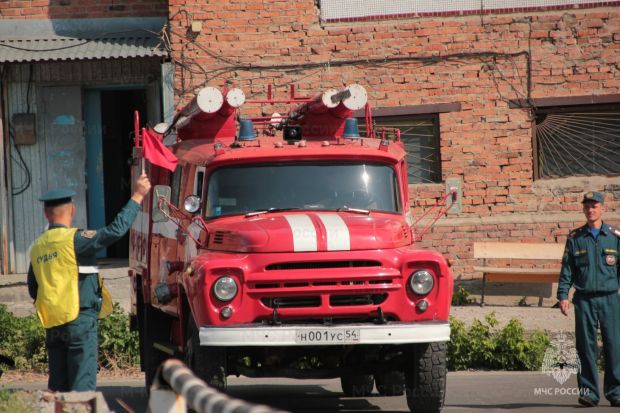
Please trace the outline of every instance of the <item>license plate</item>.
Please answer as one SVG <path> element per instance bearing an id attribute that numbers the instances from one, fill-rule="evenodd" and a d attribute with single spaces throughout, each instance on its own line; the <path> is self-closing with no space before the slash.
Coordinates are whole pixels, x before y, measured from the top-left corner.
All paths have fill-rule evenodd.
<path id="1" fill-rule="evenodd" d="M 318 328 L 312 329 L 296 330 L 296 334 L 295 339 L 296 343 L 310 344 L 341 343 L 356 343 L 360 341 L 360 330 L 353 328 L 339 328 L 333 329 Z"/>

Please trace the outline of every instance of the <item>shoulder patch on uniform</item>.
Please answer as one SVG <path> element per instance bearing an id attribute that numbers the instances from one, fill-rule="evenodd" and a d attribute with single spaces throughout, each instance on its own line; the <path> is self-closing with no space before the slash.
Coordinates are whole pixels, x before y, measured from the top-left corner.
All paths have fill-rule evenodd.
<path id="1" fill-rule="evenodd" d="M 92 238 L 96 235 L 97 231 L 95 230 L 84 230 L 80 232 L 80 235 L 85 238 Z"/>
<path id="2" fill-rule="evenodd" d="M 613 225 L 607 225 L 607 230 L 612 233 L 618 237 L 620 237 L 620 229 L 617 227 Z"/>
<path id="3" fill-rule="evenodd" d="M 571 231 L 568 236 L 568 238 L 574 238 L 577 234 L 579 231 L 579 229 L 574 229 L 576 230 Z"/>

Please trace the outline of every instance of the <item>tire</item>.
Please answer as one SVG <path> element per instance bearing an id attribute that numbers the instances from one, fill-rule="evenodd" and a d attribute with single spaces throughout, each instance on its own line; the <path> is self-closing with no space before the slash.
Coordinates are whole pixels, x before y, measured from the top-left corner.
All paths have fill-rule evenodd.
<path id="1" fill-rule="evenodd" d="M 371 395 L 373 388 L 374 383 L 374 379 L 373 375 L 363 375 L 345 375 L 341 376 L 341 383 L 342 389 L 345 395 L 351 397 L 365 397 Z"/>
<path id="2" fill-rule="evenodd" d="M 226 391 L 227 383 L 227 356 L 225 347 L 210 347 L 200 346 L 199 333 L 198 329 L 191 315 L 187 322 L 187 333 L 185 349 L 185 362 L 192 371 L 209 386 L 222 392 Z"/>
<path id="3" fill-rule="evenodd" d="M 413 366 L 406 375 L 407 396 L 407 403 L 411 413 L 435 413 L 440 412 L 444 404 L 446 384 L 446 374 L 447 370 L 446 363 L 447 344 L 444 342 L 418 344 L 413 347 Z"/>
<path id="4" fill-rule="evenodd" d="M 378 393 L 382 396 L 399 396 L 405 393 L 405 376 L 403 372 L 399 371 L 389 371 L 387 372 L 379 373 L 374 375 L 375 379 L 375 383 Z"/>
<path id="5" fill-rule="evenodd" d="M 169 328 L 169 320 L 167 316 L 158 310 L 148 304 L 142 305 L 143 311 L 143 325 L 140 332 L 141 337 L 140 341 L 141 345 L 142 364 L 145 375 L 145 385 L 148 393 L 154 380 L 158 367 L 167 359 L 171 357 L 169 355 L 157 350 L 153 345 L 156 342 L 164 342 L 168 340 Z"/>

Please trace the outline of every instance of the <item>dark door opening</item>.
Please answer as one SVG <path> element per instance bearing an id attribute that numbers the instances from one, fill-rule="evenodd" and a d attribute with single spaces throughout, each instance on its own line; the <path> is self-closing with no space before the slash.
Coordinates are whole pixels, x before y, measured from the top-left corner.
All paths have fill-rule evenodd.
<path id="1" fill-rule="evenodd" d="M 133 144 L 133 117 L 134 111 L 138 110 L 143 118 L 147 108 L 146 93 L 144 89 L 128 90 L 101 91 L 102 150 L 103 154 L 103 175 L 105 207 L 105 218 L 106 224 L 110 224 L 116 215 L 128 201 L 131 194 L 130 165 Z M 128 258 L 128 234 L 118 241 L 107 248 L 107 258 Z"/>

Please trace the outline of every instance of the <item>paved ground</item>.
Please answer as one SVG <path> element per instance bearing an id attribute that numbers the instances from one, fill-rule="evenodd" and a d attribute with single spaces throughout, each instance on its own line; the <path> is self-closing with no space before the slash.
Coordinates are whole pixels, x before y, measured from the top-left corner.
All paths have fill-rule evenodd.
<path id="1" fill-rule="evenodd" d="M 547 413 L 558 413 L 580 409 L 576 402 L 574 376 L 561 386 L 554 379 L 539 372 L 458 372 L 448 374 L 445 406 L 442 413 L 473 412 L 510 412 L 537 413 L 543 411 Z M 388 397 L 379 397 L 376 393 L 366 398 L 345 397 L 341 391 L 339 380 L 247 379 L 230 377 L 229 382 L 229 394 L 234 397 L 251 402 L 273 406 L 293 413 L 310 412 L 332 413 L 341 412 L 384 412 L 397 413 L 409 411 L 404 396 Z M 99 380 L 98 390 L 102 392 L 110 408 L 117 412 L 133 411 L 138 413 L 147 411 L 147 397 L 143 385 L 143 380 Z M 607 401 L 603 399 L 599 407 L 587 409 L 587 412 L 611 412 L 619 410 L 610 407 Z M 46 386 L 44 382 L 27 383 L 16 383 L 10 386 L 31 389 L 40 389 Z"/>
<path id="2" fill-rule="evenodd" d="M 477 305 L 457 306 L 453 307 L 451 312 L 452 316 L 469 324 L 475 319 L 483 320 L 487 314 L 494 313 L 502 326 L 512 318 L 520 320 L 523 324 L 526 331 L 540 329 L 552 332 L 560 330 L 571 334 L 574 330 L 574 316 L 564 317 L 557 308 L 550 308 L 554 300 L 547 298 L 542 301 L 543 306 L 539 307 L 537 294 L 541 293 L 549 297 L 554 292 L 537 290 L 536 286 L 525 290 L 523 286 L 507 285 L 489 288 L 487 292 L 493 294 L 488 296 L 484 308 Z M 25 274 L 13 274 L 11 275 L 0 275 L 0 304 L 6 304 L 14 314 L 21 316 L 31 314 L 33 310 L 32 301 L 28 295 Z M 127 274 L 126 260 L 106 260 L 100 264 L 101 272 L 107 287 L 115 301 L 119 302 L 126 312 L 129 308 L 129 280 Z M 473 292 L 470 297 L 480 302 L 479 289 L 479 282 L 456 283 Z M 530 305 L 526 306 L 516 305 L 520 301 L 525 301 Z"/>

